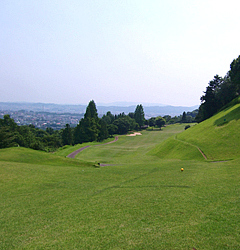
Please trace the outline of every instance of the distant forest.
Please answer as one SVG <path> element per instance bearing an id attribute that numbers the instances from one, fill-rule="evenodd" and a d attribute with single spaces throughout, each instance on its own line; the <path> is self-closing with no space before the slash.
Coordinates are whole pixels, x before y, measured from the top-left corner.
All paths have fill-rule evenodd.
<path id="1" fill-rule="evenodd" d="M 28 125 L 18 126 L 12 118 L 8 115 L 4 115 L 3 119 L 0 119 L 0 148 L 19 146 L 50 152 L 54 151 L 58 148 L 65 145 L 72 145 L 86 142 L 99 141 L 112 137 L 116 134 L 125 134 L 129 132 L 127 131 L 146 129 L 148 130 L 159 129 L 167 124 L 199 122 L 203 121 L 211 117 L 239 95 L 240 89 L 240 56 L 230 64 L 230 69 L 224 77 L 215 75 L 213 80 L 210 81 L 203 96 L 200 97 L 201 103 L 199 109 L 191 112 L 185 112 L 181 115 L 172 117 L 170 115 L 153 117 L 149 119 L 145 119 L 144 109 L 141 104 L 137 105 L 135 111 L 127 114 L 123 113 L 115 115 L 109 111 L 99 119 L 95 102 L 93 100 L 88 103 L 84 116 L 74 129 L 68 123 L 62 130 L 53 130 L 53 128 L 39 129 L 32 125 Z M 188 128 L 189 125 L 184 128 Z"/>

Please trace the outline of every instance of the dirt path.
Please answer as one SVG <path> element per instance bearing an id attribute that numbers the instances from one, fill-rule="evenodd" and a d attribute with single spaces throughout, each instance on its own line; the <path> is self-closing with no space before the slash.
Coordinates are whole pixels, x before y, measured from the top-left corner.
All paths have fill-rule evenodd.
<path id="1" fill-rule="evenodd" d="M 76 155 L 80 152 L 89 147 L 91 147 L 91 145 L 89 145 L 84 147 L 83 147 L 73 152 L 66 157 L 71 158 L 75 158 Z M 104 144 L 93 145 L 95 146 L 99 146 L 108 144 L 116 142 L 118 140 L 118 136 L 116 136 L 114 140 Z"/>
<path id="2" fill-rule="evenodd" d="M 205 159 L 206 161 L 207 159 L 206 155 L 202 152 L 200 148 L 196 146 L 199 151 Z"/>
<path id="3" fill-rule="evenodd" d="M 177 138 L 177 134 L 174 139 L 186 144 L 190 145 L 198 149 L 198 150 L 204 158 L 206 161 L 207 159 L 207 157 L 206 156 L 199 147 L 188 142 L 183 141 Z"/>
<path id="4" fill-rule="evenodd" d="M 91 146 L 86 146 L 84 147 L 83 147 L 73 152 L 66 157 L 71 158 L 75 158 L 76 155 L 80 152 L 89 147 Z"/>

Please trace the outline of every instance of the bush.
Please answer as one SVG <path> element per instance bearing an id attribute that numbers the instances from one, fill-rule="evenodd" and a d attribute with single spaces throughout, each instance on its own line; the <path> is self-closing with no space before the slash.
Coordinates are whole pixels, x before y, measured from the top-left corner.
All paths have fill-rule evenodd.
<path id="1" fill-rule="evenodd" d="M 153 127 L 149 127 L 145 130 L 150 131 L 154 130 L 153 129 Z"/>
<path id="2" fill-rule="evenodd" d="M 185 128 L 185 130 L 191 127 L 189 126 L 191 125 L 186 125 Z"/>

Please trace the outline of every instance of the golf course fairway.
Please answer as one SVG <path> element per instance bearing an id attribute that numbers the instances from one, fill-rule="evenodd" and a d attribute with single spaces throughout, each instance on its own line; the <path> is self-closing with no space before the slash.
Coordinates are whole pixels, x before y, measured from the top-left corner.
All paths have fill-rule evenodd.
<path id="1" fill-rule="evenodd" d="M 103 144 L 114 139 L 109 139 L 98 146 L 94 146 L 100 143 L 89 143 L 65 147 L 53 154 L 36 151 L 19 147 L 0 150 L 0 249 L 179 249 L 240 249 L 240 159 L 238 154 L 239 150 L 239 119 L 231 119 L 228 123 L 220 124 L 223 116 L 230 117 L 237 105 L 206 121 L 184 130 L 185 124 L 168 125 L 161 130 L 141 131 L 142 135 L 132 136 L 121 135 L 116 142 L 109 144 Z M 87 145 L 91 145 L 78 154 L 74 159 L 66 158 L 69 153 Z M 227 140 L 220 140 L 224 134 L 228 133 Z M 104 164 L 104 167 L 97 167 L 96 163 Z M 207 161 L 200 152 L 200 148 L 206 156 Z M 228 146 L 233 148 L 222 152 Z M 214 134 L 215 129 L 219 131 Z M 203 132 L 203 136 L 198 135 Z M 210 143 L 211 139 L 214 146 Z"/>

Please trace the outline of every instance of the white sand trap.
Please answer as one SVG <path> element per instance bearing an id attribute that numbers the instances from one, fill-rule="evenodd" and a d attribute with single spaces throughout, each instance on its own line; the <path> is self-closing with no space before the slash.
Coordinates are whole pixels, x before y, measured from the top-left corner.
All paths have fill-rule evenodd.
<path id="1" fill-rule="evenodd" d="M 135 132 L 135 133 L 127 135 L 127 136 L 131 136 L 142 135 L 141 133 L 137 132 Z"/>

